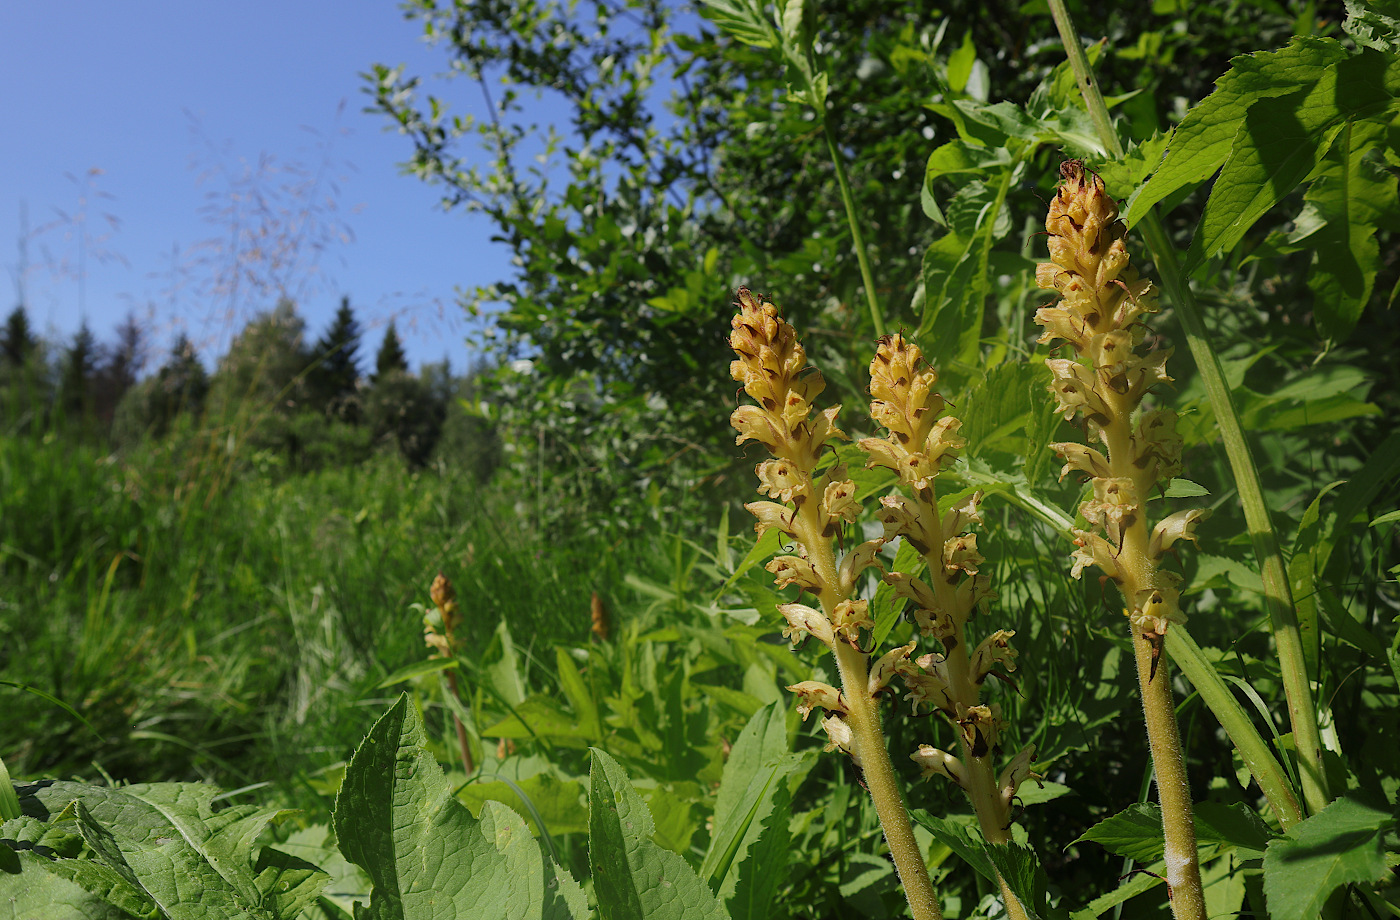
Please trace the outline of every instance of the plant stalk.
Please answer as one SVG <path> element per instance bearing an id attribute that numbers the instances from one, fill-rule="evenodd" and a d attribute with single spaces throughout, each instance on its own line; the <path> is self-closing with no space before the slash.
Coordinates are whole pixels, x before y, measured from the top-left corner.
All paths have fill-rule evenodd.
<path id="1" fill-rule="evenodd" d="M 885 335 L 885 326 L 882 309 L 879 303 L 869 257 L 858 218 L 848 176 L 832 130 L 824 112 L 818 112 L 830 157 L 834 167 L 853 241 L 853 246 L 857 257 L 871 317 L 877 338 Z"/>
<path id="2" fill-rule="evenodd" d="M 1252 457 L 1218 357 L 1208 337 L 1201 315 L 1160 217 L 1153 210 L 1139 225 L 1169 300 L 1177 307 L 1188 345 L 1197 364 L 1234 476 L 1261 573 L 1299 761 L 1303 798 L 1309 812 L 1316 813 L 1332 799 L 1322 762 L 1322 741 L 1296 613 L 1277 536 L 1264 501 L 1260 476 Z M 1077 32 L 1062 0 L 1047 0 L 1087 107 L 1107 153 L 1120 158 L 1124 152 L 1086 58 Z M 1255 774 L 1263 789 L 1264 779 Z"/>
<path id="3" fill-rule="evenodd" d="M 1165 655 L 1154 657 L 1154 642 L 1144 636 L 1139 624 L 1132 625 L 1132 636 L 1143 706 L 1164 830 L 1166 873 L 1173 916 L 1179 919 L 1206 920 L 1206 911 L 1200 874 L 1190 790 L 1185 771 L 1171 687 L 1170 665 Z M 1179 627 L 1173 626 L 1169 634 Z"/>
<path id="4" fill-rule="evenodd" d="M 1244 709 L 1204 655 L 1184 625 L 1178 624 L 1168 630 L 1165 643 L 1172 660 L 1178 665 L 1225 730 L 1260 788 L 1284 831 L 1288 830 L 1302 818 L 1299 802 L 1292 786 L 1282 767 Z"/>
<path id="5" fill-rule="evenodd" d="M 872 798 L 905 894 L 915 920 L 942 920 L 941 909 L 921 850 L 913 833 L 912 825 L 884 738 L 878 702 L 869 692 L 869 664 L 867 655 L 838 638 L 832 645 L 842 682 L 842 695 L 849 710 L 846 719 L 854 739 L 853 749 L 866 786 Z M 821 537 L 816 502 L 807 502 L 799 512 L 797 534 L 808 550 L 810 560 L 825 585 L 841 585 L 830 541 Z M 823 591 L 821 598 L 826 614 L 830 619 L 841 600 L 834 591 Z"/>
<path id="6" fill-rule="evenodd" d="M 464 772 L 469 776 L 476 770 L 471 754 L 466 731 L 461 718 L 454 711 L 453 716 L 458 743 L 464 766 Z M 451 669 L 445 672 L 449 692 L 460 701 L 461 697 L 458 688 L 457 676 Z"/>
<path id="7" fill-rule="evenodd" d="M 854 747 L 865 784 L 872 798 L 903 888 L 915 920 L 942 920 L 942 913 L 920 848 L 914 835 L 906 804 L 898 783 L 883 734 L 878 704 L 868 693 L 868 656 L 839 640 L 833 648 L 842 680 L 842 694 L 849 708 L 847 720 L 855 740 Z"/>

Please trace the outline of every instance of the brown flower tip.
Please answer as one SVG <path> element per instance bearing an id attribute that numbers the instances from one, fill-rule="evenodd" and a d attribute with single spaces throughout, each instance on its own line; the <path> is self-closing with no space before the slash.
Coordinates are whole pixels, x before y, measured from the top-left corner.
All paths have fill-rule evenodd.
<path id="1" fill-rule="evenodd" d="M 591 633 L 604 642 L 609 639 L 611 626 L 609 613 L 598 592 L 594 591 L 591 596 Z"/>

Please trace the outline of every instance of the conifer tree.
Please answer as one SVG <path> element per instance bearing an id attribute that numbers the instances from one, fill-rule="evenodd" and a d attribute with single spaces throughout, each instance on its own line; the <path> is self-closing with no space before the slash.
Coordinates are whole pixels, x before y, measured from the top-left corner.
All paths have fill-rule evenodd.
<path id="1" fill-rule="evenodd" d="M 3 336 L 0 340 L 0 357 L 11 367 L 16 368 L 23 367 L 33 353 L 38 342 L 31 329 L 24 304 L 20 304 L 13 309 L 6 321 Z"/>
<path id="2" fill-rule="evenodd" d="M 85 318 L 69 346 L 64 350 L 59 388 L 59 398 L 65 411 L 72 417 L 80 416 L 92 407 L 91 398 L 99 357 L 99 349 L 95 338 Z"/>
<path id="3" fill-rule="evenodd" d="M 359 378 L 358 351 L 362 332 L 347 297 L 342 298 L 341 304 L 330 326 L 313 347 L 312 358 L 319 362 L 310 373 L 311 399 L 326 412 L 338 412 L 338 405 L 355 393 Z"/>
<path id="4" fill-rule="evenodd" d="M 407 373 L 408 369 L 407 359 L 396 331 L 395 323 L 391 320 L 386 330 L 384 338 L 376 358 L 376 371 L 374 380 L 376 384 L 393 374 L 397 372 Z"/>

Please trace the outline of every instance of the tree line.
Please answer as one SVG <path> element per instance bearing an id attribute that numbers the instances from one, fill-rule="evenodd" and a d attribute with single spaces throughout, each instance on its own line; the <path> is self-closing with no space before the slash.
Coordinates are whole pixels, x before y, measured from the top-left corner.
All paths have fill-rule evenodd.
<path id="1" fill-rule="evenodd" d="M 455 376 L 446 360 L 412 371 L 393 320 L 387 325 L 368 374 L 362 369 L 364 331 L 347 296 L 321 335 L 309 341 L 305 322 L 290 299 L 251 317 L 209 373 L 190 337 L 181 332 L 153 372 L 142 376 L 149 354 L 148 333 L 131 313 L 117 327 L 111 342 L 99 342 L 86 320 L 67 342 L 51 343 L 35 333 L 23 303 L 9 312 L 0 335 L 0 431 L 8 435 L 41 430 L 109 440 L 114 449 L 133 449 L 142 444 L 217 431 L 264 465 L 298 471 L 362 461 L 379 450 L 394 449 L 412 466 L 422 466 L 435 459 L 466 465 L 484 477 L 496 465 L 499 448 L 490 423 L 468 409 L 480 368 Z"/>

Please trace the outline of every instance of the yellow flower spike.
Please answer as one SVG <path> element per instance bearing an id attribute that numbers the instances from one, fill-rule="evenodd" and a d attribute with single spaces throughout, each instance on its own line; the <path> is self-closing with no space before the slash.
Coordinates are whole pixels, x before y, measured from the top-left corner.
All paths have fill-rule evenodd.
<path id="1" fill-rule="evenodd" d="M 826 387 L 820 373 L 806 365 L 806 356 L 793 329 L 770 304 L 741 288 L 729 341 L 737 356 L 729 371 L 756 404 L 740 406 L 730 417 L 741 444 L 752 439 L 765 445 L 774 459 L 758 465 L 761 493 L 779 501 L 755 502 L 745 507 L 758 518 L 757 531 L 779 529 L 799 545 L 799 552 L 776 559 L 769 566 L 781 587 L 797 585 L 812 595 L 821 608 L 798 603 L 778 605 L 787 624 L 782 635 L 798 643 L 811 636 L 830 649 L 841 677 L 840 688 L 806 682 L 792 686 L 804 717 L 817 707 L 828 711 L 821 724 L 830 739 L 826 749 L 846 752 L 860 766 L 915 919 L 941 920 L 941 912 L 883 736 L 877 694 L 894 674 L 909 668 L 907 655 L 881 658 L 872 676 L 869 657 L 862 647 L 862 631 L 874 629 L 868 601 L 852 597 L 861 573 L 874 564 L 883 540 L 867 541 L 837 563 L 835 544 L 847 525 L 860 519 L 857 488 L 838 464 L 818 479 L 814 470 L 829 441 L 846 436 L 835 425 L 840 406 L 814 412 L 812 402 Z M 913 436 L 926 433 L 926 422 L 918 415 L 891 410 L 890 420 Z M 889 458 L 898 467 L 903 454 Z"/>
<path id="2" fill-rule="evenodd" d="M 1125 599 L 1163 823 L 1172 909 L 1178 920 L 1205 920 L 1191 802 L 1164 645 L 1165 630 L 1184 620 L 1177 588 L 1181 577 L 1158 566 L 1163 555 L 1175 542 L 1192 538 L 1200 513 L 1177 514 L 1151 529 L 1143 501 L 1181 469 L 1181 440 L 1175 430 L 1176 415 L 1166 409 L 1141 413 L 1135 427 L 1133 418 L 1147 392 L 1172 380 L 1165 367 L 1172 350 L 1137 352 L 1147 334 L 1141 318 L 1156 311 L 1156 291 L 1130 264 L 1116 202 L 1105 193 L 1102 181 L 1074 160 L 1061 166 L 1062 181 L 1047 213 L 1049 262 L 1037 266 L 1037 284 L 1060 293 L 1060 304 L 1036 311 L 1045 341 L 1062 338 L 1074 344 L 1077 358 L 1047 358 L 1058 411 L 1067 419 L 1082 418 L 1089 438 L 1102 443 L 1104 452 L 1063 444 L 1053 447 L 1066 461 L 1065 470 L 1078 469 L 1093 476 L 1093 497 L 1081 504 L 1080 513 L 1096 532 L 1076 531 L 1071 573 L 1075 578 L 1092 565 L 1115 583 Z"/>

